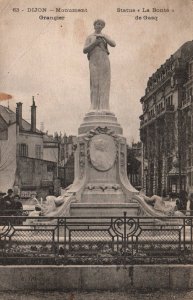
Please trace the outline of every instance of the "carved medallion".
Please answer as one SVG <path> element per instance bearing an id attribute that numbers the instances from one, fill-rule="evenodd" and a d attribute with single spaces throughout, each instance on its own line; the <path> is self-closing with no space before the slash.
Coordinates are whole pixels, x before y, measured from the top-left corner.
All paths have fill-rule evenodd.
<path id="1" fill-rule="evenodd" d="M 106 171 L 112 168 L 115 162 L 117 153 L 117 149 L 114 140 L 112 136 L 105 134 L 98 134 L 93 137 L 90 142 L 90 159 L 91 163 L 97 170 L 102 171 Z"/>

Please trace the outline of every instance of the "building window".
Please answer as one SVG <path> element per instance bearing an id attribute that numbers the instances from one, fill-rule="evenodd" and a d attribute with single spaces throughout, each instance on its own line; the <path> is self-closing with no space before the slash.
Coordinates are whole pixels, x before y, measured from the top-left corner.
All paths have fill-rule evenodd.
<path id="1" fill-rule="evenodd" d="M 166 98 L 166 106 L 172 106 L 173 104 L 173 95 L 170 95 L 170 96 Z"/>
<path id="2" fill-rule="evenodd" d="M 60 159 L 63 160 L 64 160 L 65 155 L 64 148 L 63 146 L 61 149 L 61 155 Z"/>
<path id="3" fill-rule="evenodd" d="M 187 92 L 187 96 L 188 98 L 192 96 L 192 86 Z"/>
<path id="4" fill-rule="evenodd" d="M 54 171 L 54 166 L 52 165 L 47 165 L 47 172 L 49 173 Z"/>
<path id="5" fill-rule="evenodd" d="M 26 157 L 28 156 L 28 145 L 24 144 L 19 144 L 19 156 Z"/>
<path id="6" fill-rule="evenodd" d="M 170 98 L 170 105 L 173 105 L 173 95 L 171 95 Z"/>
<path id="7" fill-rule="evenodd" d="M 173 158 L 172 157 L 168 157 L 167 162 L 167 171 L 169 172 L 172 168 L 173 162 Z"/>
<path id="8" fill-rule="evenodd" d="M 191 77 L 193 73 L 193 63 L 190 63 L 189 66 L 189 76 Z"/>
<path id="9" fill-rule="evenodd" d="M 192 154 L 191 156 L 192 150 L 191 152 L 191 147 L 189 147 L 188 151 L 189 149 L 188 154 L 188 165 L 190 168 L 191 164 L 191 158 Z"/>
<path id="10" fill-rule="evenodd" d="M 41 159 L 41 145 L 35 145 L 35 155 L 37 159 Z"/>
<path id="11" fill-rule="evenodd" d="M 193 148 L 191 147 L 189 147 L 188 152 L 188 156 L 189 154 L 188 158 L 189 166 L 193 166 Z"/>

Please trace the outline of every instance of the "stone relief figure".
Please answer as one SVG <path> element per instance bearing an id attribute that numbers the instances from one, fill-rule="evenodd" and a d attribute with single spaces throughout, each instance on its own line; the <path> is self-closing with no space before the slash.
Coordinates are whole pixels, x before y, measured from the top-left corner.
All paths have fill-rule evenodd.
<path id="1" fill-rule="evenodd" d="M 140 192 L 140 195 L 142 195 L 144 199 L 147 203 L 147 204 L 152 205 L 155 210 L 163 213 L 169 216 L 184 216 L 184 214 L 182 212 L 178 211 L 176 206 L 166 205 L 166 203 L 169 199 L 169 196 L 163 196 L 161 197 L 157 195 L 154 195 L 150 197 L 146 196 L 145 194 Z"/>
<path id="2" fill-rule="evenodd" d="M 94 165 L 100 170 L 105 170 L 109 168 L 109 162 L 108 160 L 109 156 L 109 152 L 107 150 L 108 144 L 106 144 L 104 140 L 99 140 L 94 142 L 95 154 L 93 160 Z"/>
<path id="3" fill-rule="evenodd" d="M 87 56 L 89 61 L 90 77 L 90 88 L 91 106 L 91 110 L 109 110 L 109 103 L 110 81 L 111 77 L 110 66 L 110 62 L 108 56 L 109 55 L 108 46 L 114 47 L 116 46 L 115 42 L 108 37 L 108 36 L 101 33 L 102 30 L 105 26 L 105 22 L 99 19 L 94 22 L 94 26 L 95 32 L 87 37 L 83 51 Z"/>
<path id="4" fill-rule="evenodd" d="M 46 201 L 42 206 L 42 216 L 52 216 L 52 215 L 56 210 L 56 209 L 64 203 L 64 199 L 63 196 L 56 197 L 54 196 L 48 196 L 46 197 Z"/>

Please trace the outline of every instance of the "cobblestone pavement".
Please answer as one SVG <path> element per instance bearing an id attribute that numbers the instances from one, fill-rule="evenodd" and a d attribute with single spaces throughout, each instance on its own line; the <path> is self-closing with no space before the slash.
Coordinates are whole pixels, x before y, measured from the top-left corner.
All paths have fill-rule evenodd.
<path id="1" fill-rule="evenodd" d="M 11 299 L 18 300 L 41 300 L 45 299 L 50 300 L 61 300 L 59 299 L 66 300 L 159 300 L 193 300 L 193 291 L 183 292 L 174 292 L 166 291 L 148 292 L 148 291 L 120 293 L 116 292 L 94 292 L 88 293 L 68 292 L 70 293 L 62 292 L 29 292 L 7 292 L 6 293 L 0 292 L 0 300 L 13 300 Z"/>

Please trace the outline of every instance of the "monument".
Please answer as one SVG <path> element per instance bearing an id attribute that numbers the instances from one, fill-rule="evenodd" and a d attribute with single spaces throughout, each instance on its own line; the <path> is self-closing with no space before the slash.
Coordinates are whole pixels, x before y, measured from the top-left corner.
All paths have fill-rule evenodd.
<path id="1" fill-rule="evenodd" d="M 127 149 L 126 138 L 122 135 L 123 131 L 115 116 L 110 110 L 109 102 L 110 82 L 111 75 L 108 46 L 115 47 L 115 42 L 109 37 L 101 32 L 106 23 L 102 20 L 96 20 L 94 23 L 94 33 L 87 37 L 83 51 L 88 56 L 90 75 L 90 99 L 91 103 L 89 112 L 85 116 L 83 121 L 78 130 L 77 144 L 75 154 L 75 179 L 72 185 L 66 189 L 64 195 L 60 196 L 63 201 L 63 205 L 57 206 L 46 214 L 48 216 L 99 216 L 113 216 L 122 215 L 125 210 L 128 216 L 163 216 L 163 212 L 154 210 L 152 206 L 147 204 L 143 197 L 139 195 L 139 193 L 130 183 L 128 179 L 126 170 L 127 162 Z"/>

